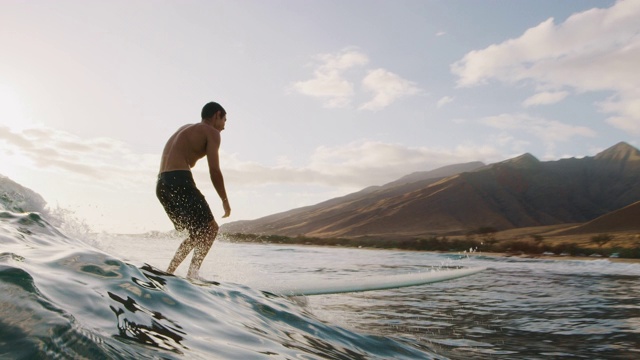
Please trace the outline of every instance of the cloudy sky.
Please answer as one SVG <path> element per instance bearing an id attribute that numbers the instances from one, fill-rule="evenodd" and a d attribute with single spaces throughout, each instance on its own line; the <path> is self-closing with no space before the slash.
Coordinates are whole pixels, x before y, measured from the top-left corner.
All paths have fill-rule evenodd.
<path id="1" fill-rule="evenodd" d="M 233 212 L 228 221 L 251 219 L 326 200 L 374 185 L 380 185 L 410 173 L 468 161 L 496 162 L 528 152 L 542 160 L 593 155 L 621 141 L 640 147 L 640 0 L 598 1 L 317 0 L 200 0 L 29 1 L 3 0 L 0 9 L 0 173 L 41 194 L 51 206 L 71 210 L 97 231 L 135 233 L 172 228 L 154 194 L 160 153 L 168 137 L 182 124 L 198 122 L 201 108 L 207 101 L 219 101 L 229 113 L 226 129 L 222 134 L 221 163 Z M 201 161 L 193 171 L 218 220 L 224 211 L 208 178 L 206 162 Z"/>

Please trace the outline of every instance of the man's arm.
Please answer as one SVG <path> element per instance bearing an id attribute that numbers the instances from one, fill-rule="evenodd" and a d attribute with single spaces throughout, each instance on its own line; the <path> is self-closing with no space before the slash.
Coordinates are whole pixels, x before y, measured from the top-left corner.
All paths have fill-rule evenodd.
<path id="1" fill-rule="evenodd" d="M 207 143 L 206 152 L 210 175 L 211 180 L 216 191 L 222 200 L 225 213 L 222 218 L 225 218 L 229 216 L 231 211 L 225 188 L 223 176 L 219 164 L 219 159 L 220 135 L 218 131 L 212 130 L 207 138 Z"/>

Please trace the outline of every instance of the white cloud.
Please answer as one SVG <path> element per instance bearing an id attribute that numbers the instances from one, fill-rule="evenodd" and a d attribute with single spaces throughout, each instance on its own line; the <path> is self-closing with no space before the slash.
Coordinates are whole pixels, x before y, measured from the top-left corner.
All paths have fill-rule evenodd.
<path id="1" fill-rule="evenodd" d="M 540 139 L 550 146 L 558 142 L 566 141 L 576 136 L 587 137 L 595 137 L 597 132 L 587 127 L 570 125 L 553 120 L 535 117 L 527 114 L 503 114 L 484 118 L 480 122 L 488 126 L 498 129 L 507 131 L 512 130 L 519 130 L 530 134 Z"/>
<path id="2" fill-rule="evenodd" d="M 498 150 L 491 146 L 460 146 L 450 149 L 443 149 L 423 147 L 409 147 L 397 144 L 363 140 L 339 146 L 320 146 L 314 152 L 307 165 L 299 167 L 285 165 L 270 167 L 253 162 L 240 160 L 232 156 L 222 156 L 221 162 L 223 166 L 226 180 L 235 186 L 262 186 L 270 184 L 287 184 L 316 185 L 346 188 L 361 188 L 376 184 L 382 184 L 416 171 L 428 170 L 447 165 L 475 161 L 495 161 L 503 159 Z M 208 173 L 202 168 L 196 173 L 197 181 L 207 181 Z"/>
<path id="3" fill-rule="evenodd" d="M 436 33 L 437 38 L 438 37 L 443 36 L 447 34 L 445 31 L 440 31 Z"/>
<path id="4" fill-rule="evenodd" d="M 451 149 L 443 149 L 423 147 L 409 147 L 397 144 L 363 140 L 344 145 L 331 147 L 321 146 L 316 149 L 306 165 L 295 167 L 285 158 L 280 159 L 277 166 L 268 166 L 240 159 L 235 155 L 221 151 L 221 165 L 226 179 L 235 189 L 272 184 L 289 184 L 314 185 L 358 188 L 388 182 L 412 172 L 431 169 L 455 163 L 474 161 L 488 161 L 502 159 L 497 150 L 489 146 L 462 146 Z M 124 187 L 129 191 L 146 193 L 155 180 L 159 162 L 159 155 L 142 154 L 132 151 L 128 145 L 117 140 L 106 138 L 82 139 L 70 133 L 49 128 L 31 128 L 20 131 L 15 131 L 0 125 L 0 155 L 18 157 L 22 164 L 40 172 L 46 171 L 71 178 L 83 183 L 111 190 Z M 204 184 L 210 182 L 206 161 L 200 161 L 193 170 L 197 183 Z"/>
<path id="5" fill-rule="evenodd" d="M 369 63 L 369 59 L 366 54 L 352 48 L 348 48 L 334 54 L 322 54 L 315 57 L 321 63 L 315 67 L 313 78 L 305 81 L 296 82 L 292 85 L 293 89 L 302 94 L 324 100 L 324 107 L 333 108 L 340 108 L 349 106 L 356 95 L 356 89 L 354 82 L 357 77 L 348 78 L 346 72 L 350 69 L 363 67 Z M 399 99 L 408 96 L 417 94 L 422 91 L 415 83 L 405 79 L 396 74 L 384 69 L 370 70 L 362 80 L 362 88 L 367 92 L 373 94 L 373 98 L 358 108 L 362 110 L 379 110 L 388 106 Z"/>
<path id="6" fill-rule="evenodd" d="M 516 138 L 510 134 L 506 132 L 502 132 L 498 134 L 491 137 L 490 143 L 499 145 L 502 148 L 508 149 L 513 154 L 507 157 L 514 157 L 522 154 L 526 152 L 531 147 L 531 143 L 529 141 Z"/>
<path id="7" fill-rule="evenodd" d="M 362 82 L 364 87 L 367 91 L 371 92 L 375 95 L 370 101 L 359 107 L 363 110 L 379 110 L 388 106 L 397 100 L 404 97 L 417 94 L 422 91 L 416 84 L 384 69 L 377 69 L 369 72 Z"/>
<path id="8" fill-rule="evenodd" d="M 354 86 L 352 82 L 344 78 L 344 72 L 351 68 L 366 65 L 369 61 L 368 57 L 364 54 L 356 50 L 351 49 L 347 49 L 335 54 L 326 54 L 318 55 L 317 58 L 321 63 L 314 71 L 314 77 L 309 80 L 297 82 L 293 84 L 293 88 L 302 94 L 323 99 L 326 107 L 343 107 L 348 105 L 354 95 Z"/>
<path id="9" fill-rule="evenodd" d="M 557 103 L 561 101 L 567 97 L 569 93 L 565 91 L 557 91 L 553 92 L 544 92 L 538 93 L 528 98 L 523 102 L 523 106 L 527 107 L 539 105 L 547 105 Z"/>
<path id="10" fill-rule="evenodd" d="M 327 177 L 332 177 L 334 181 L 342 181 L 356 185 L 366 186 L 371 185 L 372 181 L 379 184 L 396 179 L 412 172 L 431 169 L 451 164 L 495 158 L 500 157 L 494 148 L 460 146 L 453 149 L 443 149 L 424 147 L 409 147 L 398 144 L 364 140 L 340 146 L 330 147 L 323 146 L 316 149 L 312 157 L 308 168 Z"/>
<path id="11" fill-rule="evenodd" d="M 640 129 L 633 125 L 640 122 L 640 117 L 634 105 L 638 98 L 640 85 L 640 73 L 637 68 L 640 58 L 640 0 L 622 0 L 605 9 L 596 8 L 574 14 L 558 25 L 551 18 L 524 32 L 520 37 L 491 45 L 485 49 L 471 51 L 460 60 L 451 65 L 452 72 L 458 76 L 458 85 L 464 87 L 487 83 L 490 79 L 512 84 L 524 81 L 532 81 L 538 88 L 555 89 L 570 87 L 579 92 L 598 91 L 614 91 L 616 100 L 608 100 L 602 109 L 612 115 L 608 122 L 614 126 L 640 134 Z"/>
<path id="12" fill-rule="evenodd" d="M 449 103 L 453 102 L 454 98 L 449 96 L 445 96 L 438 100 L 437 104 L 437 108 L 440 108 Z"/>
<path id="13" fill-rule="evenodd" d="M 30 126 L 32 126 L 27 105 L 16 91 L 6 84 L 0 83 L 0 117 L 4 125 L 8 125 L 12 128 L 19 128 L 21 129 Z"/>
<path id="14" fill-rule="evenodd" d="M 115 226 L 129 226 L 131 215 L 152 212 L 157 219 L 153 224 L 168 224 L 153 195 L 154 184 L 159 162 L 159 155 L 135 153 L 128 145 L 117 140 L 106 138 L 83 139 L 70 133 L 49 128 L 30 128 L 18 131 L 0 125 L 0 153 L 6 166 L 19 162 L 20 166 L 41 175 L 44 179 L 35 179 L 32 183 L 49 200 L 60 201 L 92 218 L 92 224 L 111 229 Z M 233 199 L 241 199 L 243 192 L 283 187 L 295 195 L 295 186 L 299 186 L 301 194 L 314 188 L 315 198 L 303 200 L 300 196 L 291 196 L 286 202 L 274 207 L 259 204 L 253 209 L 240 210 L 247 216 L 262 216 L 277 209 L 284 210 L 291 207 L 305 205 L 299 202 L 316 202 L 377 184 L 381 185 L 413 172 L 428 170 L 447 165 L 480 160 L 487 162 L 502 160 L 502 155 L 492 146 L 460 146 L 447 148 L 409 147 L 399 144 L 363 140 L 339 146 L 321 146 L 316 149 L 305 165 L 295 167 L 288 158 L 279 158 L 276 166 L 268 166 L 252 161 L 243 160 L 222 150 L 220 156 L 228 191 Z M 193 172 L 196 182 L 210 199 L 217 199 L 210 182 L 206 161 L 199 161 Z M 270 193 L 263 201 L 273 201 Z M 253 196 L 244 201 L 256 201 Z M 130 204 L 124 210 L 122 203 Z M 216 209 L 212 200 L 212 208 Z"/>
<path id="15" fill-rule="evenodd" d="M 608 117 L 607 122 L 613 126 L 633 134 L 640 134 L 640 102 L 636 99 L 640 99 L 640 87 L 636 93 L 635 101 L 626 101 L 614 96 L 598 104 L 601 110 L 607 113 L 619 114 L 620 115 Z"/>
<path id="16" fill-rule="evenodd" d="M 0 144 L 5 143 L 0 148 L 7 154 L 14 154 L 31 163 L 22 165 L 47 170 L 70 173 L 94 180 L 109 181 L 110 185 L 123 186 L 136 186 L 141 179 L 153 178 L 160 157 L 133 153 L 127 145 L 114 139 L 102 138 L 83 139 L 67 132 L 43 127 L 35 127 L 22 130 L 13 130 L 5 126 L 0 126 Z"/>

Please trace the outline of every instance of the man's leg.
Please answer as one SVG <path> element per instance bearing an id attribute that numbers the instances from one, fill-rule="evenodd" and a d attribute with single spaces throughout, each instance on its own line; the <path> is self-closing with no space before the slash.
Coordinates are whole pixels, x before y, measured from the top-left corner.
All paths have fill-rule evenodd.
<path id="1" fill-rule="evenodd" d="M 167 272 L 173 274 L 177 268 L 191 251 L 195 246 L 198 240 L 194 238 L 190 237 L 184 240 L 179 247 L 176 252 L 168 267 Z"/>
<path id="2" fill-rule="evenodd" d="M 198 272 L 204 259 L 208 253 L 217 235 L 219 227 L 214 219 L 209 224 L 208 228 L 203 237 L 197 241 L 191 263 L 188 271 L 187 278 L 198 278 Z"/>

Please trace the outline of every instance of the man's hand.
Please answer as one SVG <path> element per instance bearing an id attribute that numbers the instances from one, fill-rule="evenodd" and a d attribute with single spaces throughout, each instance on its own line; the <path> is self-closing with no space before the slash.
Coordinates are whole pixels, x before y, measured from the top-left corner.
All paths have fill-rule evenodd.
<path id="1" fill-rule="evenodd" d="M 225 213 L 223 216 L 223 218 L 226 218 L 230 216 L 231 210 L 228 199 L 224 199 L 223 202 L 223 206 Z"/>

